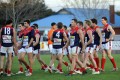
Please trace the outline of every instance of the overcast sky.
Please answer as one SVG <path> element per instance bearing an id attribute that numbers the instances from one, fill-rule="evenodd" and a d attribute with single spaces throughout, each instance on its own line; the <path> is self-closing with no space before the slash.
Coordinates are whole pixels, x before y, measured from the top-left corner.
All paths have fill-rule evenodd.
<path id="1" fill-rule="evenodd" d="M 52 8 L 52 10 L 57 11 L 62 8 L 63 4 L 63 0 L 45 0 L 46 5 L 50 8 Z M 118 10 L 120 11 L 120 0 L 115 0 L 115 11 L 119 11 Z M 112 1 L 114 0 L 109 0 L 111 5 L 112 4 L 114 3 Z"/>

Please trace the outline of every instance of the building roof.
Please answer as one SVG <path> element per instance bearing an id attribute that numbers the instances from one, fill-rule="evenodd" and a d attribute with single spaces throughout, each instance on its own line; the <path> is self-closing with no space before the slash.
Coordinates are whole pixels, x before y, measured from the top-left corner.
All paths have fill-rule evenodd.
<path id="1" fill-rule="evenodd" d="M 52 22 L 57 22 L 55 23 L 61 22 L 65 25 L 68 26 L 69 26 L 69 25 L 71 21 L 71 19 L 76 18 L 79 20 L 83 21 L 87 19 L 96 18 L 98 21 L 98 25 L 101 26 L 102 26 L 101 19 L 103 16 L 107 17 L 108 19 L 108 23 L 112 25 L 113 26 L 117 27 L 120 26 L 120 21 L 119 23 L 120 19 L 120 16 L 119 16 L 115 14 L 115 24 L 111 24 L 109 20 L 110 18 L 109 17 L 110 13 L 109 15 L 109 10 L 105 9 L 88 9 L 76 8 L 78 9 L 74 8 L 64 8 L 66 9 L 61 9 L 60 12 L 59 10 L 57 14 L 53 15 L 50 16 L 42 19 L 40 19 L 31 23 L 31 25 L 35 23 L 37 23 L 39 26 L 39 28 L 45 28 L 43 27 L 48 28 L 50 28 Z"/>
<path id="2" fill-rule="evenodd" d="M 69 26 L 69 25 L 71 21 L 72 18 L 73 20 L 74 16 L 73 15 L 67 14 L 59 14 L 55 15 L 52 15 L 48 17 L 35 21 L 31 23 L 31 25 L 35 23 L 36 23 L 40 26 L 38 27 L 49 27 L 50 28 L 51 27 L 51 23 L 54 22 L 56 23 L 61 22 L 65 25 Z"/>

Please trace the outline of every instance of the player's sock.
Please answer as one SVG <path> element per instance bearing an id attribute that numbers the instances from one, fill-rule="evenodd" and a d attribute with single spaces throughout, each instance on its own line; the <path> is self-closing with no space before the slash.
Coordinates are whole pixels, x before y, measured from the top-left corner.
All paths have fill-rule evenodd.
<path id="1" fill-rule="evenodd" d="M 63 62 L 64 65 L 67 66 L 68 66 L 68 63 L 67 62 Z"/>
<path id="2" fill-rule="evenodd" d="M 44 68 L 47 68 L 47 66 L 48 65 L 44 64 Z"/>
<path id="3" fill-rule="evenodd" d="M 9 70 L 7 70 L 7 74 L 11 74 L 11 71 Z"/>
<path id="4" fill-rule="evenodd" d="M 25 67 L 28 69 L 31 67 L 27 66 Z"/>
<path id="5" fill-rule="evenodd" d="M 4 71 L 2 70 L 4 69 L 0 69 L 0 72 Z"/>
<path id="6" fill-rule="evenodd" d="M 88 64 L 86 65 L 92 69 L 95 67 L 91 64 Z"/>
<path id="7" fill-rule="evenodd" d="M 74 71 L 70 71 L 69 74 L 73 74 Z"/>
<path id="8" fill-rule="evenodd" d="M 101 60 L 101 69 L 104 70 L 104 66 L 106 62 L 106 60 L 107 59 L 103 58 Z"/>
<path id="9" fill-rule="evenodd" d="M 21 67 L 20 66 L 19 71 L 23 72 L 23 67 Z"/>
<path id="10" fill-rule="evenodd" d="M 57 69 L 61 68 L 60 67 L 60 64 L 58 64 Z"/>
<path id="11" fill-rule="evenodd" d="M 114 58 L 110 59 L 110 60 L 112 63 L 114 68 L 116 68 L 116 64 Z"/>
<path id="12" fill-rule="evenodd" d="M 81 68 L 76 68 L 76 72 L 77 71 Z"/>
<path id="13" fill-rule="evenodd" d="M 80 68 L 79 70 L 82 72 L 86 70 L 85 68 Z"/>
<path id="14" fill-rule="evenodd" d="M 96 60 L 97 67 L 99 67 L 99 58 L 94 58 L 95 62 Z"/>
<path id="15" fill-rule="evenodd" d="M 70 61 L 71 65 L 72 63 L 72 58 Z"/>
<path id="16" fill-rule="evenodd" d="M 100 70 L 98 68 L 94 68 L 96 72 Z"/>
<path id="17" fill-rule="evenodd" d="M 29 72 L 32 73 L 32 68 L 29 68 Z"/>

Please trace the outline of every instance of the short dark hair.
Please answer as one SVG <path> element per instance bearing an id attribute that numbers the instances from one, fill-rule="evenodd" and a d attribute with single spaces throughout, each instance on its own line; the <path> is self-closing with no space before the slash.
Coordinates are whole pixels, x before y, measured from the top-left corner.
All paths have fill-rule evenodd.
<path id="1" fill-rule="evenodd" d="M 107 20 L 107 18 L 106 17 L 102 17 L 102 20 L 103 18 L 106 22 Z"/>
<path id="2" fill-rule="evenodd" d="M 52 22 L 51 25 L 52 26 L 56 25 L 56 23 L 54 22 Z"/>
<path id="3" fill-rule="evenodd" d="M 69 27 L 71 27 L 71 24 L 69 24 Z"/>
<path id="4" fill-rule="evenodd" d="M 32 24 L 37 28 L 38 28 L 38 24 L 34 23 L 36 24 Z"/>
<path id="5" fill-rule="evenodd" d="M 32 25 L 31 27 L 35 29 L 36 26 Z"/>
<path id="6" fill-rule="evenodd" d="M 77 19 L 72 19 L 73 21 L 77 23 Z"/>
<path id="7" fill-rule="evenodd" d="M 18 23 L 21 24 L 23 27 L 24 25 L 24 23 Z"/>
<path id="8" fill-rule="evenodd" d="M 63 23 L 62 22 L 58 22 L 57 25 L 58 29 L 62 29 L 63 25 Z"/>
<path id="9" fill-rule="evenodd" d="M 8 25 L 14 22 L 11 20 L 7 20 L 6 23 L 6 25 Z"/>
<path id="10" fill-rule="evenodd" d="M 67 29 L 67 26 L 66 25 L 62 26 L 66 29 Z"/>
<path id="11" fill-rule="evenodd" d="M 26 23 L 30 24 L 30 20 L 26 20 L 23 22 L 28 22 Z"/>
<path id="12" fill-rule="evenodd" d="M 97 23 L 97 19 L 93 18 L 92 20 L 91 18 L 92 23 L 98 24 Z"/>
<path id="13" fill-rule="evenodd" d="M 83 22 L 81 21 L 76 22 L 83 26 Z"/>

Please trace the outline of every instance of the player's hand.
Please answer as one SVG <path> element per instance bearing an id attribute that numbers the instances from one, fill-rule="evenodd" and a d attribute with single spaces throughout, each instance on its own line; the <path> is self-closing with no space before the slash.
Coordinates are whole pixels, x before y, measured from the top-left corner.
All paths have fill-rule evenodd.
<path id="1" fill-rule="evenodd" d="M 85 53 L 85 47 L 86 46 L 82 47 L 82 51 L 80 52 Z"/>
<path id="2" fill-rule="evenodd" d="M 64 45 L 63 50 L 65 50 L 66 46 L 65 47 Z"/>
<path id="3" fill-rule="evenodd" d="M 112 40 L 113 39 L 106 39 L 106 42 L 108 42 Z"/>
<path id="4" fill-rule="evenodd" d="M 15 55 L 16 57 L 18 53 L 18 49 L 14 49 Z"/>
<path id="5" fill-rule="evenodd" d="M 29 48 L 29 45 L 28 45 L 24 48 Z"/>
<path id="6" fill-rule="evenodd" d="M 86 44 L 84 47 L 84 50 L 87 46 Z"/>
<path id="7" fill-rule="evenodd" d="M 102 48 L 102 44 L 101 44 L 98 46 L 100 50 Z"/>

